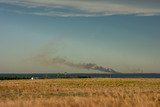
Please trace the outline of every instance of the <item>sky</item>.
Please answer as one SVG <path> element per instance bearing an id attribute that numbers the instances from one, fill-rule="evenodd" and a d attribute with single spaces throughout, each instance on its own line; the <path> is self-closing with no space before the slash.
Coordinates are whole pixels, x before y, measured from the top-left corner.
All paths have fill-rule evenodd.
<path id="1" fill-rule="evenodd" d="M 61 73 L 65 72 L 74 73 L 99 73 L 99 71 L 91 69 L 80 69 L 62 64 L 62 59 L 73 64 L 95 64 L 106 68 L 110 68 L 123 73 L 137 73 L 141 72 L 148 73 L 160 73 L 160 26 L 160 0 L 0 0 L 0 73 Z M 59 59 L 56 64 L 52 59 Z"/>

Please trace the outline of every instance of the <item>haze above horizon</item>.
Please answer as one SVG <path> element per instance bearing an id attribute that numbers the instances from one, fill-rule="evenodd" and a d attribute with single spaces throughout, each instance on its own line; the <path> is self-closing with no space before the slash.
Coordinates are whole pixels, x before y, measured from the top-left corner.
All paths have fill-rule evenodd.
<path id="1" fill-rule="evenodd" d="M 160 73 L 160 7 L 160 1 L 158 0 L 107 0 L 0 0 L 0 69 L 0 73 L 63 73 L 61 72 L 81 73 L 88 72 L 86 73 L 98 72 L 94 67 L 111 68 L 120 72 L 129 73 L 138 72 L 151 73 Z M 89 69 L 82 69 L 88 67 L 92 67 Z"/>

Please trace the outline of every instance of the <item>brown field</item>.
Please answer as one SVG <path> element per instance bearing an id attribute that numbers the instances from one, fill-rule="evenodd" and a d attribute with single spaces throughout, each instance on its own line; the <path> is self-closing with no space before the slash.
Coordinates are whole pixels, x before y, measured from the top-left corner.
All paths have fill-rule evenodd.
<path id="1" fill-rule="evenodd" d="M 121 79 L 93 78 L 90 78 L 86 79 L 55 79 L 33 80 L 8 80 L 0 81 L 0 107 L 160 107 L 160 79 Z"/>

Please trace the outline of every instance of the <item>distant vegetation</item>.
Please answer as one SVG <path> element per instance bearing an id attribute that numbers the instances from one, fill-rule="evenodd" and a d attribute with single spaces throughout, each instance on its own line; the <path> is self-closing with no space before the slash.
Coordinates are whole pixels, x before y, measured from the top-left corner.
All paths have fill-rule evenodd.
<path id="1" fill-rule="evenodd" d="M 31 78 L 36 79 L 49 79 L 49 77 L 28 77 L 30 76 L 26 77 L 14 76 L 8 76 L 4 77 L 6 76 L 2 77 L 4 76 L 0 77 L 0 80 L 14 80 L 27 79 L 33 79 Z M 68 76 L 62 75 L 64 76 L 58 76 L 53 78 L 92 78 L 89 76 L 78 76 L 74 77 Z M 51 79 L 51 78 L 50 77 L 50 79 Z"/>
<path id="2" fill-rule="evenodd" d="M 32 77 L 38 79 L 36 78 L 41 79 L 45 79 L 60 78 L 160 78 L 160 74 L 158 73 L 119 73 L 115 74 L 101 73 L 75 73 L 76 74 L 72 73 L 46 73 L 46 74 L 44 73 L 40 74 L 36 73 L 38 74 L 0 74 L 0 80 L 10 80 L 25 79 L 31 79 Z"/>
<path id="3" fill-rule="evenodd" d="M 11 76 L 7 76 L 5 77 L 0 77 L 0 80 L 12 80 L 25 79 L 30 79 L 30 77 L 21 77 L 13 76 L 9 77 Z"/>

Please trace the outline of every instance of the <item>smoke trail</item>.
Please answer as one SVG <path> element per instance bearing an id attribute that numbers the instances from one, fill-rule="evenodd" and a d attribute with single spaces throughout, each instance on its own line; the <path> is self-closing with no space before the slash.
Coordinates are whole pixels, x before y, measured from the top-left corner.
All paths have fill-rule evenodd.
<path id="1" fill-rule="evenodd" d="M 97 70 L 102 72 L 113 73 L 119 73 L 113 70 L 114 69 L 104 67 L 102 66 L 98 66 L 97 64 L 93 63 L 74 63 L 65 59 L 66 58 L 56 57 L 55 56 L 54 52 L 56 51 L 52 52 L 51 50 L 56 50 L 54 49 L 53 49 L 52 45 L 48 44 L 50 45 L 47 45 L 47 48 L 45 47 L 42 52 L 39 52 L 41 53 L 32 58 L 32 61 L 35 61 L 45 66 L 46 66 L 50 65 L 48 66 L 57 65 L 55 64 L 63 65 L 73 68 L 83 69 L 92 70 Z"/>
<path id="2" fill-rule="evenodd" d="M 101 66 L 96 65 L 98 64 L 90 63 L 78 63 L 78 64 L 71 62 L 65 60 L 64 58 L 56 57 L 57 58 L 53 58 L 50 63 L 53 64 L 61 64 L 71 67 L 80 69 L 95 70 L 101 71 L 104 72 L 113 73 L 117 73 L 117 72 L 110 68 L 106 68 Z"/>

